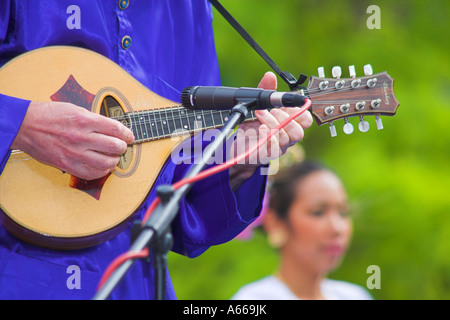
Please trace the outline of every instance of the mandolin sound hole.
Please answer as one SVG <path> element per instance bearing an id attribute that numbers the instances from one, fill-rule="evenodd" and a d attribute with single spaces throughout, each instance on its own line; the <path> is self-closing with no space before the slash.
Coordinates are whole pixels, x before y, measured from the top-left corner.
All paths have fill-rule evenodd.
<path id="1" fill-rule="evenodd" d="M 128 118 L 125 114 L 123 108 L 119 102 L 112 96 L 108 95 L 102 101 L 100 110 L 100 114 L 110 118 L 117 119 L 115 120 L 119 121 L 127 127 L 130 127 L 130 123 Z M 128 169 L 132 162 L 133 146 L 128 146 L 126 153 L 121 156 L 118 166 L 120 169 L 124 170 Z"/>

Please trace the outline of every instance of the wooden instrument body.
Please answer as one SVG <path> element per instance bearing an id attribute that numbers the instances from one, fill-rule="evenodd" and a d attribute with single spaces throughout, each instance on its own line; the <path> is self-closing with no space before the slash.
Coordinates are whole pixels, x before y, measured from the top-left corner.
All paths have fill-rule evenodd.
<path id="1" fill-rule="evenodd" d="M 130 146 L 127 155 L 128 166 L 122 168 L 118 167 L 106 180 L 103 185 L 94 186 L 98 195 L 98 199 L 87 192 L 70 186 L 72 177 L 58 169 L 43 164 L 31 158 L 24 160 L 24 154 L 12 154 L 0 178 L 0 207 L 3 212 L 2 221 L 5 227 L 18 238 L 44 246 L 60 249 L 73 249 L 91 246 L 104 241 L 118 233 L 126 226 L 126 222 L 144 201 L 170 152 L 181 140 L 166 138 L 147 143 Z M 87 94 L 94 95 L 90 111 L 99 113 L 104 96 L 113 96 L 121 105 L 125 112 L 144 110 L 173 106 L 177 104 L 150 91 L 113 62 L 102 56 L 81 48 L 69 47 L 48 47 L 25 54 L 5 65 L 0 72 L 0 93 L 7 95 L 33 101 L 52 101 L 51 96 L 60 91 L 71 76 Z M 71 96 L 69 91 L 65 96 L 68 102 L 77 103 L 72 99 L 78 99 L 76 95 Z"/>

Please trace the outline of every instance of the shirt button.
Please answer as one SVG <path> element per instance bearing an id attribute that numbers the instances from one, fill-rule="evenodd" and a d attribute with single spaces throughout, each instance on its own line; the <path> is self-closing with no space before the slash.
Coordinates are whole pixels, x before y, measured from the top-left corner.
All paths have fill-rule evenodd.
<path id="1" fill-rule="evenodd" d="M 131 45 L 131 37 L 129 36 L 125 36 L 122 38 L 121 45 L 123 49 L 128 49 Z"/>
<path id="2" fill-rule="evenodd" d="M 129 4 L 129 0 L 119 0 L 119 7 L 122 11 L 123 10 L 127 8 Z"/>

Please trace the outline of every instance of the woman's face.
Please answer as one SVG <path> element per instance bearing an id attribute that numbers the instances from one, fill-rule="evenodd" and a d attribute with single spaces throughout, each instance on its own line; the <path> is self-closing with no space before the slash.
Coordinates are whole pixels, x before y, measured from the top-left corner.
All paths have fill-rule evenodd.
<path id="1" fill-rule="evenodd" d="M 338 266 L 349 244 L 352 233 L 352 223 L 348 213 L 347 195 L 341 182 L 332 172 L 321 170 L 312 173 L 305 177 L 297 186 L 296 196 L 288 212 L 288 239 L 282 249 L 283 254 L 289 254 L 298 262 L 318 272 L 329 272 Z"/>

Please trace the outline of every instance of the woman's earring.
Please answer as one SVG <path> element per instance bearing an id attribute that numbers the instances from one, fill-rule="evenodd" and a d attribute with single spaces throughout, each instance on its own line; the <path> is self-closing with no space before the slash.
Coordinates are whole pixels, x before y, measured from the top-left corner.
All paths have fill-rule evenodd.
<path id="1" fill-rule="evenodd" d="M 284 246 L 287 240 L 287 233 L 284 229 L 280 228 L 273 230 L 268 234 L 268 241 L 270 246 L 276 249 L 279 249 Z"/>

